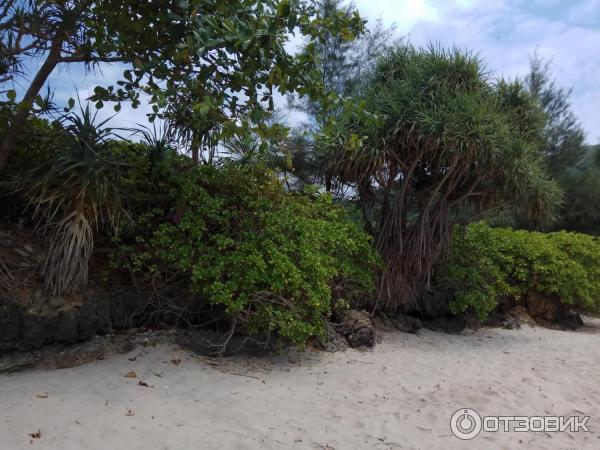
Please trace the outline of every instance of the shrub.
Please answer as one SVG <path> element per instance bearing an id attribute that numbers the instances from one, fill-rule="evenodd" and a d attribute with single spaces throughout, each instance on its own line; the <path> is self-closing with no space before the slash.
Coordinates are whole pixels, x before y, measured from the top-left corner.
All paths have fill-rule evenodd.
<path id="1" fill-rule="evenodd" d="M 309 337 L 322 335 L 324 328 L 323 319 L 331 312 L 333 300 L 351 300 L 371 293 L 376 259 L 368 236 L 347 218 L 343 209 L 334 205 L 330 196 L 311 192 L 300 194 L 286 193 L 277 177 L 268 173 L 229 165 L 219 169 L 207 166 L 192 168 L 186 176 L 172 183 L 169 193 L 172 203 L 170 212 L 157 208 L 138 218 L 136 228 L 130 231 L 120 247 L 121 254 L 126 256 L 124 264 L 138 277 L 145 276 L 147 281 L 182 279 L 190 294 L 213 305 L 220 305 L 232 320 L 233 326 L 241 326 L 252 333 L 276 333 L 301 346 Z M 146 232 L 133 240 L 137 228 Z"/>
<path id="2" fill-rule="evenodd" d="M 522 297 L 529 288 L 540 292 L 558 295 L 562 302 L 580 310 L 591 312 L 600 312 L 600 239 L 585 234 L 561 231 L 553 233 L 531 232 L 506 228 L 493 228 L 483 223 L 478 223 L 456 230 L 449 259 L 438 270 L 436 276 L 437 282 L 455 290 L 455 297 L 450 306 L 454 313 L 462 312 L 472 306 L 483 320 L 503 296 Z"/>
<path id="3" fill-rule="evenodd" d="M 38 148 L 36 153 L 27 156 L 33 163 L 28 167 L 24 165 L 26 159 L 17 162 L 23 166 L 23 170 L 16 172 L 12 178 L 13 191 L 22 196 L 32 212 L 31 216 L 40 231 L 48 241 L 48 250 L 43 269 L 46 287 L 54 296 L 73 292 L 87 283 L 89 261 L 92 255 L 94 243 L 94 232 L 104 227 L 113 231 L 117 229 L 122 209 L 120 184 L 122 163 L 114 159 L 114 155 L 110 150 L 110 141 L 116 137 L 111 128 L 106 127 L 107 120 L 97 123 L 97 112 L 93 113 L 88 105 L 80 108 L 80 115 L 71 112 L 62 117 L 60 124 L 56 123 L 44 130 L 44 122 L 37 123 L 37 128 L 44 131 L 48 138 L 47 146 Z M 53 129 L 58 135 L 50 134 Z"/>

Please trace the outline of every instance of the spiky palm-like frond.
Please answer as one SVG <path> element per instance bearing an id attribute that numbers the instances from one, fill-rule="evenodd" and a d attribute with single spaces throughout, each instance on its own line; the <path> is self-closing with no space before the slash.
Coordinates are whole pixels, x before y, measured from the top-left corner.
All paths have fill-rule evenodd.
<path id="1" fill-rule="evenodd" d="M 112 128 L 106 127 L 109 119 L 97 123 L 96 114 L 86 105 L 78 115 L 71 113 L 63 117 L 64 136 L 61 147 L 48 161 L 27 171 L 16 179 L 17 189 L 25 194 L 31 207 L 39 229 L 49 240 L 48 254 L 44 267 L 47 288 L 54 294 L 70 293 L 86 283 L 89 260 L 91 256 L 94 242 L 94 232 L 107 227 L 114 231 L 118 229 L 121 212 L 121 199 L 119 183 L 119 174 L 122 164 L 113 160 L 108 143 L 117 136 Z"/>

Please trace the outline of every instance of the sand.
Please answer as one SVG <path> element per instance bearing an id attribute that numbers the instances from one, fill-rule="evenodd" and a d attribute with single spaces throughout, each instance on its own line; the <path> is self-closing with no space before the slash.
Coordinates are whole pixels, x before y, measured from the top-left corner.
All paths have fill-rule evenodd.
<path id="1" fill-rule="evenodd" d="M 381 344 L 367 353 L 353 350 L 333 354 L 313 351 L 260 359 L 241 357 L 220 361 L 196 356 L 168 342 L 73 368 L 51 371 L 33 370 L 0 376 L 0 449 L 260 449 L 480 449 L 511 448 L 534 449 L 600 449 L 600 322 L 594 321 L 593 326 L 578 332 L 557 331 L 526 326 L 519 330 L 485 329 L 454 336 L 425 330 L 416 335 L 383 332 Z M 482 415 L 590 415 L 589 433 L 481 433 L 475 440 L 461 441 L 450 433 L 449 419 L 458 408 L 472 408 Z M 138 378 L 124 376 L 132 370 Z M 39 430 L 40 437 L 30 437 Z"/>

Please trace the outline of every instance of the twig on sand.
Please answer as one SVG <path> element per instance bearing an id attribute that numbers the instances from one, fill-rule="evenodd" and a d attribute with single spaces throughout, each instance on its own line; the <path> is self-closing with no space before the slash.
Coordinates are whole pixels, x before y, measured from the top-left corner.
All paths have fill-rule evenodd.
<path id="1" fill-rule="evenodd" d="M 251 378 L 255 379 L 260 380 L 260 378 L 255 376 L 250 375 L 236 372 L 225 372 L 223 373 L 228 373 L 234 375 Z"/>

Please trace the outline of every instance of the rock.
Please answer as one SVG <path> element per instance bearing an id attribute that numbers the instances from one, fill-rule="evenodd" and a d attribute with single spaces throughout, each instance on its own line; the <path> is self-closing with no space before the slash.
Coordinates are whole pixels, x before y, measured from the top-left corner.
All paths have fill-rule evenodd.
<path id="1" fill-rule="evenodd" d="M 78 311 L 74 310 L 65 310 L 60 313 L 57 327 L 52 341 L 68 344 L 75 343 L 79 338 L 77 326 L 78 316 Z"/>
<path id="2" fill-rule="evenodd" d="M 96 299 L 92 296 L 86 296 L 79 309 L 77 324 L 77 332 L 79 340 L 84 340 L 89 339 L 95 335 L 99 329 L 98 318 L 96 310 Z"/>
<path id="3" fill-rule="evenodd" d="M 466 328 L 474 330 L 481 328 L 482 324 L 482 322 L 479 316 L 476 312 L 476 311 L 470 308 L 464 313 L 464 315 Z"/>
<path id="4" fill-rule="evenodd" d="M 503 326 L 506 320 L 506 315 L 496 310 L 492 310 L 488 315 L 485 322 L 485 325 L 491 327 L 499 327 Z"/>
<path id="5" fill-rule="evenodd" d="M 423 327 L 436 331 L 442 331 L 448 333 L 452 333 L 457 334 L 461 332 L 465 329 L 467 324 L 464 315 L 449 315 L 447 316 L 439 317 L 429 320 L 423 321 Z"/>
<path id="6" fill-rule="evenodd" d="M 565 310 L 563 305 L 558 295 L 541 293 L 531 289 L 527 291 L 525 299 L 527 311 L 534 319 L 540 319 L 552 322 L 557 322 L 560 318 L 564 316 Z"/>
<path id="7" fill-rule="evenodd" d="M 348 349 L 348 343 L 346 339 L 336 331 L 334 324 L 327 322 L 326 325 L 326 335 L 322 346 L 325 351 L 333 353 L 333 352 L 344 351 Z"/>
<path id="8" fill-rule="evenodd" d="M 513 317 L 508 317 L 504 322 L 502 328 L 507 329 L 519 329 L 521 328 L 521 324 L 517 318 Z"/>
<path id="9" fill-rule="evenodd" d="M 7 297 L 0 297 L 0 351 L 29 350 L 56 343 L 69 344 L 87 340 L 98 334 L 108 334 L 114 329 L 113 324 L 117 324 L 122 328 L 128 328 L 130 314 L 139 304 L 130 296 L 123 294 L 112 297 L 108 295 L 89 291 L 83 294 L 53 297 L 46 295 L 42 289 L 36 289 L 26 298 L 19 300 Z"/>
<path id="10" fill-rule="evenodd" d="M 497 308 L 488 314 L 485 324 L 486 326 L 495 327 L 501 327 L 505 329 L 520 329 L 523 324 L 527 324 L 532 326 L 536 326 L 536 321 L 529 314 L 523 304 L 520 304 L 515 301 L 510 301 L 510 302 L 499 304 Z"/>
<path id="11" fill-rule="evenodd" d="M 454 297 L 454 291 L 447 289 L 435 289 L 431 290 L 426 290 L 421 293 L 417 299 L 417 307 L 416 312 L 422 317 L 434 319 L 439 317 L 443 317 L 451 315 L 449 307 L 450 302 Z"/>
<path id="12" fill-rule="evenodd" d="M 5 350 L 9 350 L 15 347 L 20 339 L 21 335 L 24 310 L 22 307 L 11 302 L 4 298 L 0 299 L 0 351 Z"/>
<path id="13" fill-rule="evenodd" d="M 66 347 L 63 345 L 52 345 L 31 351 L 24 352 L 20 351 L 16 351 L 4 354 L 0 354 L 0 373 L 13 372 L 24 369 L 32 368 L 51 369 L 58 369 L 74 367 L 103 358 L 106 354 L 117 353 L 125 353 L 131 351 L 138 342 L 126 336 L 119 339 L 111 339 L 107 337 L 97 337 L 91 340 Z"/>
<path id="14" fill-rule="evenodd" d="M 416 334 L 422 327 L 421 321 L 416 317 L 407 314 L 399 313 L 389 316 L 383 312 L 378 315 L 379 318 L 386 327 L 392 327 L 397 330 L 408 333 Z"/>
<path id="15" fill-rule="evenodd" d="M 19 345 L 19 349 L 27 350 L 34 348 L 38 348 L 43 345 L 52 343 L 58 326 L 60 313 L 53 310 L 47 307 L 43 307 L 39 309 L 29 309 L 25 314 L 23 318 L 22 332 L 21 341 Z"/>
<path id="16" fill-rule="evenodd" d="M 578 313 L 567 308 L 562 302 L 558 295 L 541 293 L 531 289 L 526 292 L 525 300 L 527 311 L 536 322 L 545 327 L 573 330 L 577 329 L 583 326 L 583 321 L 581 317 Z"/>
<path id="17" fill-rule="evenodd" d="M 368 313 L 364 311 L 348 310 L 341 313 L 341 323 L 336 324 L 335 327 L 336 331 L 346 338 L 350 346 L 354 348 L 365 347 L 373 347 L 376 341 L 376 334 L 372 323 Z"/>
<path id="18" fill-rule="evenodd" d="M 563 317 L 559 319 L 558 324 L 563 329 L 571 330 L 575 330 L 584 326 L 583 320 L 580 314 L 576 312 L 568 310 L 564 313 Z"/>

